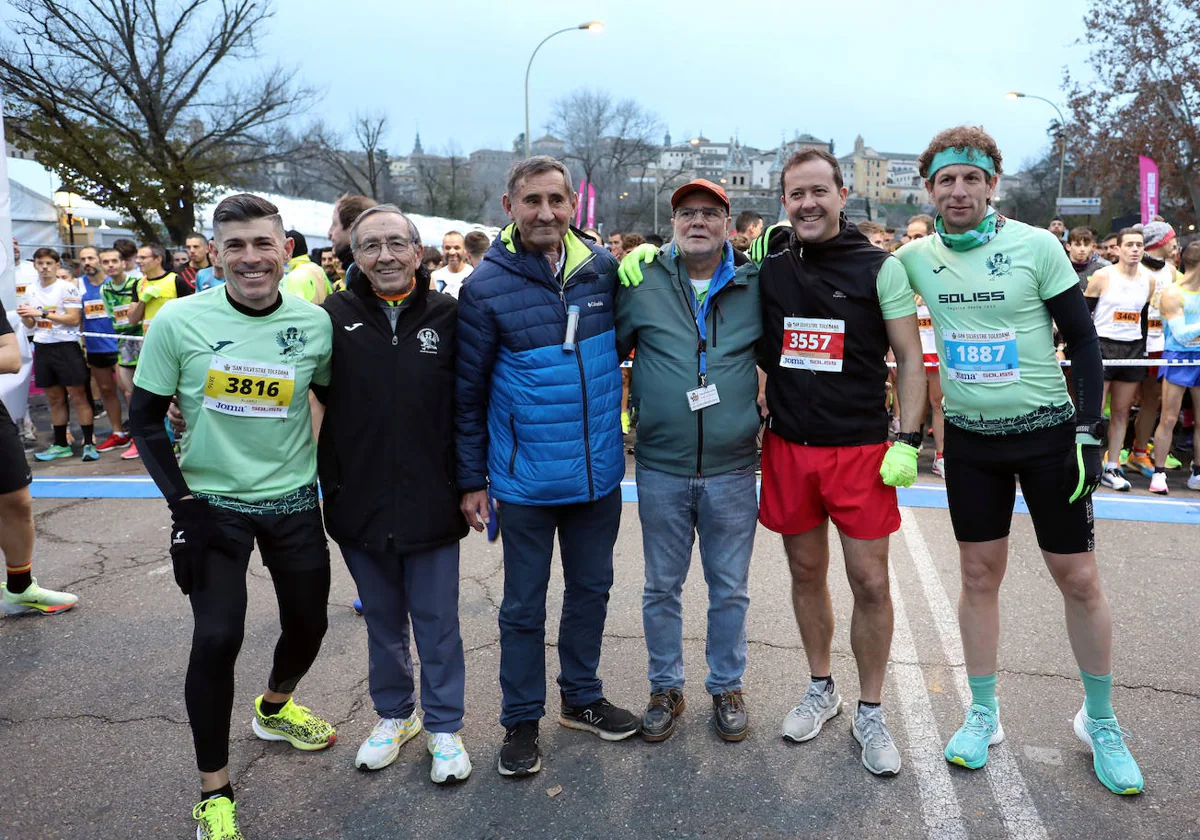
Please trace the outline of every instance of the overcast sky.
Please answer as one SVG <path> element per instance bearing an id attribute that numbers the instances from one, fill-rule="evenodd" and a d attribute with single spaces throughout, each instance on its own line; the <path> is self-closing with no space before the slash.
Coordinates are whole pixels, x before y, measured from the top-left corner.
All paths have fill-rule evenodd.
<path id="1" fill-rule="evenodd" d="M 323 0 L 285 0 L 260 48 L 298 66 L 307 82 L 324 87 L 318 110 L 336 120 L 363 109 L 386 109 L 391 121 L 391 153 L 408 154 L 418 127 L 425 150 L 509 148 L 524 122 L 523 83 L 530 52 L 546 34 L 593 18 L 605 22 L 603 34 L 575 30 L 553 38 L 536 55 L 530 83 L 533 136 L 544 133 L 553 100 L 583 86 L 606 91 L 618 98 L 631 97 L 658 114 L 676 142 L 701 131 L 712 140 L 738 135 L 747 145 L 770 149 L 797 130 L 835 141 L 838 155 L 849 152 L 858 133 L 880 152 L 920 152 L 937 130 L 959 123 L 981 124 L 997 137 L 1008 171 L 1013 173 L 1048 145 L 1046 129 L 1055 112 L 1047 103 L 1004 99 L 1006 90 L 1019 90 L 1065 103 L 1060 89 L 1064 65 L 1084 72 L 1087 49 L 1074 43 L 1082 35 L 1085 0 L 1014 0 L 980 4 L 806 0 L 692 0 L 581 0 L 577 3 L 546 0 L 406 0 L 400 3 L 348 0 L 332 6 Z"/>

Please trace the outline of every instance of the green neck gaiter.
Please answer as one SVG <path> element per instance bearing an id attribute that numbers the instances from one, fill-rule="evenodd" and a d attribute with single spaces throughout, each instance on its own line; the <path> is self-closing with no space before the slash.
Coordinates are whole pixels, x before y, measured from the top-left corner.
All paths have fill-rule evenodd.
<path id="1" fill-rule="evenodd" d="M 997 213 L 994 207 L 989 206 L 987 213 L 978 226 L 971 230 L 961 233 L 947 233 L 944 226 L 943 219 L 939 213 L 935 220 L 935 229 L 942 242 L 953 251 L 966 251 L 985 244 L 994 239 L 1007 220 Z"/>

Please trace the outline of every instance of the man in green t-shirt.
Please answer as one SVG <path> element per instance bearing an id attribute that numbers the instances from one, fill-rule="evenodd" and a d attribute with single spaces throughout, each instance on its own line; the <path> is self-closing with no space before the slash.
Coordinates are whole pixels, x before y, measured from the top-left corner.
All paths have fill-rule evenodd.
<path id="1" fill-rule="evenodd" d="M 1050 233 L 1001 216 L 989 205 L 1001 172 L 1001 156 L 994 140 L 980 128 L 960 127 L 940 132 L 919 159 L 920 172 L 938 212 L 934 235 L 911 242 L 897 252 L 914 291 L 924 299 L 933 320 L 944 397 L 946 486 L 951 519 L 959 545 L 963 585 L 959 605 L 960 626 L 972 699 L 964 724 L 944 749 L 947 761 L 976 770 L 987 762 L 988 747 L 1004 740 L 996 694 L 1000 587 L 1007 563 L 1008 537 L 1018 477 L 1044 559 L 1064 598 L 1067 627 L 1084 685 L 1085 701 L 1073 724 L 1076 735 L 1092 748 L 1097 776 L 1114 793 L 1131 794 L 1142 791 L 1143 776 L 1128 750 L 1111 704 L 1111 617 L 1096 565 L 1090 494 L 1100 482 L 1102 368 L 1098 340 L 1074 270 L 1059 241 Z M 1053 320 L 1070 349 L 1076 406 L 1072 404 L 1055 356 Z"/>
<path id="2" fill-rule="evenodd" d="M 292 692 L 318 654 L 325 630 L 330 561 L 316 490 L 316 454 L 307 392 L 329 384 L 332 328 L 325 311 L 278 289 L 291 249 L 276 206 L 254 195 L 241 194 L 224 199 L 214 212 L 215 255 L 227 275 L 224 288 L 171 301 L 159 311 L 139 358 L 130 410 L 132 431 L 148 470 L 168 502 L 173 519 L 171 553 L 177 583 L 191 601 L 195 623 L 185 694 L 201 778 L 201 801 L 193 811 L 203 837 L 221 840 L 241 839 L 227 766 L 235 661 L 242 641 L 247 604 L 246 571 L 255 541 L 274 582 L 282 629 L 266 691 L 256 699 L 252 729 L 259 738 L 285 741 L 302 750 L 320 750 L 335 742 L 334 727 L 291 699 Z M 177 464 L 163 424 L 172 397 L 177 397 L 188 432 Z"/>

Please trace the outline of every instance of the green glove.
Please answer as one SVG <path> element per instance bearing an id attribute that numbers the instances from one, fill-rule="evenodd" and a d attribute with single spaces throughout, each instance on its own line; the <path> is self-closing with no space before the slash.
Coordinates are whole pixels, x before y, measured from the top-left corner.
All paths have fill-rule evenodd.
<path id="1" fill-rule="evenodd" d="M 1073 504 L 1078 500 L 1091 494 L 1099 485 L 1103 470 L 1102 455 L 1102 441 L 1090 434 L 1077 433 L 1075 444 L 1068 453 L 1065 466 L 1066 484 L 1066 491 L 1069 495 L 1069 503 Z"/>
<path id="2" fill-rule="evenodd" d="M 621 260 L 618 269 L 618 274 L 620 281 L 623 286 L 636 288 L 644 279 L 640 263 L 650 264 L 654 262 L 657 252 L 657 247 L 648 243 L 638 246 Z"/>
<path id="3" fill-rule="evenodd" d="M 765 229 L 754 241 L 751 245 L 747 253 L 748 258 L 757 265 L 761 265 L 762 261 L 768 252 L 769 248 L 769 240 L 772 233 L 779 225 L 773 224 Z"/>
<path id="4" fill-rule="evenodd" d="M 884 457 L 880 469 L 880 475 L 885 485 L 893 487 L 909 487 L 915 482 L 918 466 L 918 449 L 904 442 L 898 441 L 891 445 Z"/>

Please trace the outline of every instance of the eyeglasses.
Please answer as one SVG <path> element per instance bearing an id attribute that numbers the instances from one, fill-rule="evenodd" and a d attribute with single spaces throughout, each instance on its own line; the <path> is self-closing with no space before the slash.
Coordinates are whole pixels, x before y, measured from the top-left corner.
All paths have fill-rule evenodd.
<path id="1" fill-rule="evenodd" d="M 392 238 L 384 242 L 376 241 L 369 241 L 358 243 L 356 250 L 365 257 L 374 259 L 380 256 L 385 246 L 391 254 L 399 256 L 403 255 L 407 249 L 413 245 L 411 240 L 400 238 Z"/>
<path id="2" fill-rule="evenodd" d="M 712 222 L 717 221 L 725 217 L 725 211 L 721 209 L 705 207 L 706 208 L 685 208 L 679 209 L 674 212 L 674 217 L 680 221 L 687 223 L 699 216 L 706 222 Z"/>

